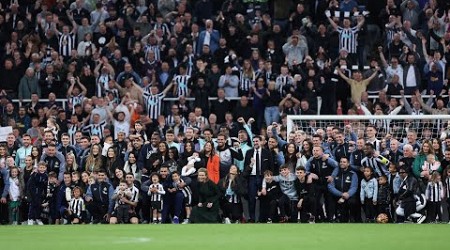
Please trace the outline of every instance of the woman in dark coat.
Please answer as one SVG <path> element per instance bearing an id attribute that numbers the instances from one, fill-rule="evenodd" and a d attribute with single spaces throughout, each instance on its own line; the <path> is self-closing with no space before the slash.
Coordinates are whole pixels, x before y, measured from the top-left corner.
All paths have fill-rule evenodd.
<path id="1" fill-rule="evenodd" d="M 219 214 L 219 202 L 220 192 L 218 186 L 209 180 L 206 168 L 202 168 L 198 170 L 198 180 L 197 184 L 198 196 L 198 204 L 192 208 L 191 221 L 194 223 L 217 223 Z"/>

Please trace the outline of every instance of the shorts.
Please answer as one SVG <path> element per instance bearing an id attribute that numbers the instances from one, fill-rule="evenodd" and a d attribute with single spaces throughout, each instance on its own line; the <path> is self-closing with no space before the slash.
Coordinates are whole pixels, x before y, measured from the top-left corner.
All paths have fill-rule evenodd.
<path id="1" fill-rule="evenodd" d="M 157 210 L 159 212 L 163 211 L 162 210 L 163 202 L 161 201 L 151 201 L 151 206 L 152 210 Z"/>
<path id="2" fill-rule="evenodd" d="M 191 207 L 192 205 L 192 196 L 190 195 L 186 196 L 188 197 L 184 197 L 183 202 L 185 207 Z"/>

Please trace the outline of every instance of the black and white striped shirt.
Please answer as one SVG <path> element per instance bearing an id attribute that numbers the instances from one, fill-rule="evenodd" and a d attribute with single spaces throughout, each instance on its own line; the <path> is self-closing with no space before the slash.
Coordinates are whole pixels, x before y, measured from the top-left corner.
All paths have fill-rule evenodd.
<path id="1" fill-rule="evenodd" d="M 59 43 L 59 54 L 63 56 L 64 57 L 68 57 L 71 55 L 71 51 L 77 46 L 76 39 L 76 34 L 72 32 L 68 34 L 59 33 L 58 41 Z"/>
<path id="2" fill-rule="evenodd" d="M 73 125 L 69 128 L 68 129 L 68 133 L 70 140 L 70 145 L 72 145 L 72 146 L 76 145 L 75 134 L 76 132 L 80 130 L 80 129 L 77 125 Z"/>
<path id="3" fill-rule="evenodd" d="M 427 188 L 425 194 L 426 196 L 428 201 L 435 202 L 440 202 L 444 196 L 444 190 L 442 182 L 439 181 L 434 183 L 430 181 L 427 185 Z"/>
<path id="4" fill-rule="evenodd" d="M 184 197 L 186 198 L 186 204 L 191 204 L 192 202 L 192 192 L 191 188 L 187 185 L 182 188 L 179 188 L 178 183 L 184 183 L 186 182 L 182 179 L 181 178 L 178 182 L 174 182 L 174 185 L 172 186 L 176 187 L 176 189 L 182 192 Z"/>
<path id="5" fill-rule="evenodd" d="M 103 121 L 98 124 L 92 124 L 85 126 L 82 130 L 82 132 L 86 132 L 87 133 L 91 136 L 94 135 L 98 135 L 100 138 L 101 140 L 103 137 L 103 133 L 104 129 L 107 124 L 106 121 Z"/>
<path id="6" fill-rule="evenodd" d="M 242 69 L 240 71 L 240 78 L 239 85 L 239 89 L 243 91 L 250 91 L 251 85 L 254 84 L 255 79 L 255 75 L 254 72 L 250 78 L 247 74 L 246 75 Z"/>
<path id="7" fill-rule="evenodd" d="M 355 26 L 356 27 L 348 28 L 345 29 L 339 26 L 337 30 L 339 34 L 339 50 L 343 49 L 343 48 L 347 50 L 350 54 L 354 54 L 357 53 L 357 33 L 359 30 L 359 28 Z"/>
<path id="8" fill-rule="evenodd" d="M 389 160 L 381 155 L 377 157 L 364 157 L 361 161 L 361 165 L 365 167 L 367 166 L 372 168 L 373 169 L 376 176 L 379 177 L 383 175 L 387 177 L 388 173 L 387 167 L 389 163 Z"/>
<path id="9" fill-rule="evenodd" d="M 176 75 L 173 80 L 174 80 L 177 85 L 177 95 L 178 97 L 183 96 L 187 97 L 189 94 L 188 85 L 190 78 L 190 76 L 188 75 Z"/>
<path id="10" fill-rule="evenodd" d="M 145 57 L 146 58 L 147 58 L 149 51 L 153 51 L 154 55 L 155 61 L 161 61 L 161 53 L 160 46 L 158 45 L 147 45 L 144 47 Z"/>
<path id="11" fill-rule="evenodd" d="M 279 91 L 282 96 L 285 96 L 286 94 L 284 90 L 287 87 L 285 86 L 292 85 L 293 83 L 293 77 L 289 75 L 281 75 L 276 78 L 276 87 Z"/>
<path id="12" fill-rule="evenodd" d="M 155 24 L 153 29 L 155 30 L 160 29 L 163 31 L 163 36 L 167 36 L 170 32 L 170 30 L 167 24 L 165 23 L 160 23 L 162 24 L 156 23 Z"/>
<path id="13" fill-rule="evenodd" d="M 175 124 L 175 119 L 173 115 L 168 115 L 166 118 L 166 125 L 170 127 L 174 126 Z M 187 121 L 185 117 L 181 116 L 180 115 L 181 120 L 181 124 L 184 125 L 188 122 Z"/>
<path id="14" fill-rule="evenodd" d="M 73 107 L 78 104 L 82 105 L 83 101 L 85 97 L 84 95 L 80 94 L 76 96 L 71 95 L 68 99 L 69 103 L 71 103 Z"/>
<path id="15" fill-rule="evenodd" d="M 96 92 L 96 96 L 99 97 L 104 97 L 105 95 L 105 91 L 110 89 L 109 88 L 108 85 L 109 81 L 113 79 L 109 74 L 101 74 L 97 79 Z"/>
<path id="16" fill-rule="evenodd" d="M 158 202 L 163 200 L 163 196 L 165 193 L 165 191 L 162 185 L 162 184 L 157 183 L 159 184 L 152 184 L 150 185 L 148 194 L 150 197 L 150 201 L 153 202 L 158 201 Z M 153 193 L 149 190 L 154 189 L 152 188 L 156 188 L 157 189 L 157 193 Z"/>
<path id="17" fill-rule="evenodd" d="M 82 214 L 85 210 L 85 204 L 83 198 L 79 197 L 81 198 L 72 198 L 70 202 L 69 203 L 69 208 L 76 217 L 81 218 L 82 216 Z"/>
<path id="18" fill-rule="evenodd" d="M 148 114 L 151 119 L 157 119 L 158 117 L 161 113 L 162 105 L 162 101 L 165 96 L 165 94 L 164 93 L 160 93 L 156 95 L 152 95 L 151 93 L 144 92 L 143 96 Z"/>
<path id="19" fill-rule="evenodd" d="M 192 76 L 194 69 L 195 58 L 194 54 L 191 54 L 187 56 L 187 63 L 186 61 L 187 67 L 187 75 Z"/>

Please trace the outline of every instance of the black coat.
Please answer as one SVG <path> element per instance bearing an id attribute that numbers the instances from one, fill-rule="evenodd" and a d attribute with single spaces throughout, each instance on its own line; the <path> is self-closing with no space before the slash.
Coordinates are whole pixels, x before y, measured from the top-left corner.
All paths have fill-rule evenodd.
<path id="1" fill-rule="evenodd" d="M 404 202 L 414 202 L 415 200 L 414 195 L 418 192 L 419 188 L 419 185 L 417 179 L 413 176 L 409 174 L 405 181 L 403 180 L 399 190 L 399 200 L 400 200 Z"/>

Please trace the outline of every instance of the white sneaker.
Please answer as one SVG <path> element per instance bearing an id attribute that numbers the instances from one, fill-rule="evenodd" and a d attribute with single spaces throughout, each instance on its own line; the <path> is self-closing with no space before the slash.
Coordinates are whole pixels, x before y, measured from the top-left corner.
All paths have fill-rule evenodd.
<path id="1" fill-rule="evenodd" d="M 34 220 L 29 219 L 27 223 L 29 225 L 34 225 Z"/>
<path id="2" fill-rule="evenodd" d="M 44 225 L 43 222 L 39 219 L 36 220 L 37 225 Z"/>
<path id="3" fill-rule="evenodd" d="M 184 219 L 182 223 L 183 224 L 189 224 L 189 219 Z"/>
<path id="4" fill-rule="evenodd" d="M 231 224 L 231 222 L 229 218 L 227 218 L 229 217 L 225 218 L 225 224 Z"/>
<path id="5" fill-rule="evenodd" d="M 418 218 L 417 223 L 418 224 L 420 224 L 424 222 L 426 218 L 426 216 L 422 215 L 422 216 Z"/>

